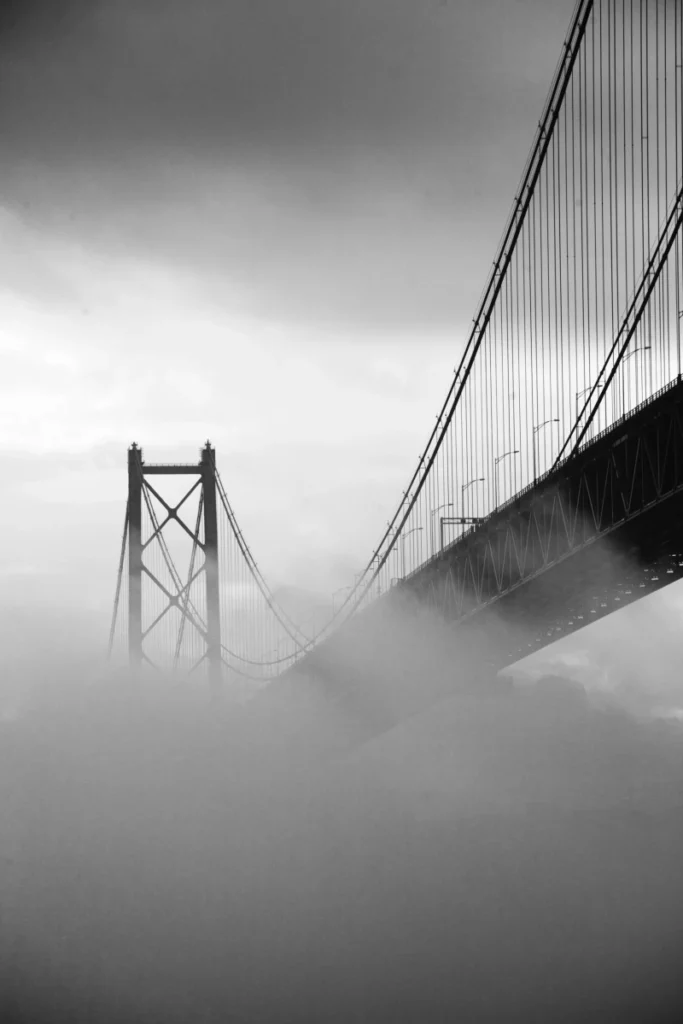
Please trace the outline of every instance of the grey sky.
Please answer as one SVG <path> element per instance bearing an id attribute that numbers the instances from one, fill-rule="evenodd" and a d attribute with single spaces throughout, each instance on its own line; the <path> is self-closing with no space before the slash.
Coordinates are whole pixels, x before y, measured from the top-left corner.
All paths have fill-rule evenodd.
<path id="1" fill-rule="evenodd" d="M 45 594 L 45 578 L 78 596 L 86 578 L 90 603 L 109 604 L 125 496 L 125 448 L 136 439 L 152 459 L 189 457 L 210 436 L 234 507 L 266 575 L 278 582 L 335 589 L 358 569 L 394 507 L 434 420 L 507 216 L 572 12 L 573 0 L 466 0 L 442 3 L 407 0 L 193 0 L 35 0 L 3 6 L 0 40 L 1 65 L 0 352 L 3 368 L 0 413 L 0 456 L 5 465 L 28 467 L 31 481 L 9 473 L 3 515 L 8 526 L 0 553 L 3 594 L 18 585 Z M 81 536 L 78 559 L 64 558 L 74 536 Z M 69 523 L 89 523 L 80 535 Z"/>
<path id="2" fill-rule="evenodd" d="M 109 250 L 140 251 L 185 265 L 231 304 L 271 317 L 373 325 L 393 332 L 467 318 L 491 252 L 490 235 L 500 229 L 542 104 L 571 11 L 567 0 L 482 0 L 459 3 L 368 0 L 200 0 L 134 0 L 16 4 L 14 26 L 4 32 L 4 85 L 0 107 L 6 201 L 17 204 L 24 218 L 72 238 L 83 237 Z M 471 252 L 462 260 L 464 237 Z"/>

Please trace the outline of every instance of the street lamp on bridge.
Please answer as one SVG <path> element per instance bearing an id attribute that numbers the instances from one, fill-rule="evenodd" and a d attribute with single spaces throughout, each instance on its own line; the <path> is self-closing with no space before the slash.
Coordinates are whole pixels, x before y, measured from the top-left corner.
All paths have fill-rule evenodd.
<path id="1" fill-rule="evenodd" d="M 632 350 L 625 354 L 622 360 L 622 366 L 633 356 L 638 353 L 646 351 L 651 349 L 651 345 L 650 344 L 637 346 Z M 625 389 L 625 373 L 622 371 L 621 378 L 621 416 L 625 415 L 626 408 Z"/>
<path id="2" fill-rule="evenodd" d="M 579 404 L 582 397 L 592 391 L 594 387 L 600 383 L 600 377 L 598 377 L 596 381 L 595 385 L 590 385 L 581 390 L 576 392 L 575 396 L 576 414 L 575 419 L 575 423 L 578 424 L 579 418 Z"/>
<path id="3" fill-rule="evenodd" d="M 648 344 L 648 345 L 637 346 L 623 357 L 623 361 L 624 363 L 632 356 L 641 351 L 650 350 L 652 346 Z"/>
<path id="4" fill-rule="evenodd" d="M 444 546 L 444 525 L 476 525 L 480 522 L 480 518 L 476 517 L 471 517 L 465 514 L 457 517 L 440 517 L 440 530 L 439 534 L 440 540 L 440 551 Z M 474 484 L 480 482 L 484 482 L 485 477 L 472 479 L 461 486 L 461 510 L 465 513 L 465 507 L 464 496 L 467 490 Z M 448 505 L 443 505 L 439 508 L 452 507 L 452 503 L 448 503 Z"/>
<path id="5" fill-rule="evenodd" d="M 447 523 L 458 526 L 476 525 L 480 520 L 471 516 L 445 516 L 441 515 L 439 519 L 439 551 L 443 551 L 443 526 Z M 481 476 L 476 476 L 462 485 L 460 489 L 460 499 L 461 509 L 465 509 L 465 491 L 475 483 L 482 483 L 485 477 Z M 432 515 L 433 516 L 442 509 L 448 509 L 453 508 L 453 502 L 448 502 L 433 510 Z M 434 544 L 432 539 L 432 556 L 434 553 Z"/>
<path id="6" fill-rule="evenodd" d="M 498 506 L 498 472 L 499 464 L 505 459 L 510 456 L 519 454 L 519 449 L 510 450 L 498 456 L 494 460 L 494 511 Z"/>
<path id="7" fill-rule="evenodd" d="M 401 534 L 401 565 L 402 577 L 405 578 L 405 540 L 411 535 L 417 532 L 422 532 L 423 528 L 422 526 L 417 526 L 403 534 Z"/>
<path id="8" fill-rule="evenodd" d="M 443 509 L 452 507 L 454 503 L 451 502 L 442 504 L 430 512 L 430 544 L 432 557 L 435 553 L 434 534 L 434 523 L 433 516 Z"/>
<path id="9" fill-rule="evenodd" d="M 581 390 L 576 392 L 575 398 L 576 406 L 576 419 L 578 420 L 579 413 L 578 408 L 580 399 L 592 389 L 593 385 L 589 385 L 589 386 Z"/>
<path id="10" fill-rule="evenodd" d="M 464 512 L 465 511 L 464 498 L 465 492 L 474 484 L 480 482 L 484 482 L 486 478 L 482 477 L 480 478 L 474 478 L 469 481 L 461 486 L 461 506 Z"/>
<path id="11" fill-rule="evenodd" d="M 558 423 L 560 422 L 559 418 L 551 418 L 544 421 L 544 422 L 533 427 L 532 434 L 533 471 L 533 481 L 536 482 L 537 476 L 536 442 L 538 432 L 545 427 L 553 423 Z"/>

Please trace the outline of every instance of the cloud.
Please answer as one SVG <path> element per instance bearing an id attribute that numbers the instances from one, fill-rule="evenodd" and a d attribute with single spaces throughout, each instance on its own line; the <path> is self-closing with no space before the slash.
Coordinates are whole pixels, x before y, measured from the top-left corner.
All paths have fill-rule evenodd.
<path id="1" fill-rule="evenodd" d="M 414 3 L 410 0 L 380 0 L 370 6 L 362 0 L 293 0 L 285 6 L 274 0 L 202 0 L 190 7 L 182 0 L 56 0 L 51 4 L 34 2 L 14 6 L 14 31 L 5 33 L 5 49 L 13 60 L 8 71 L 17 90 L 2 110 L 18 138 L 38 140 L 38 124 L 19 120 L 19 113 L 34 113 L 47 136 L 39 143 L 52 152 L 81 156 L 133 146 L 156 148 L 166 144 L 230 151 L 239 159 L 249 145 L 284 150 L 347 146 L 349 141 L 376 149 L 390 143 L 433 142 L 433 135 L 458 119 L 469 92 L 479 92 L 481 107 L 499 99 L 500 86 L 512 75 L 519 83 L 532 80 L 540 67 L 543 78 L 557 54 L 534 53 L 520 75 L 515 44 L 523 44 L 528 21 L 533 20 L 538 36 L 565 29 L 570 13 L 567 3 L 510 5 L 497 0 L 474 4 Z M 498 31 L 489 32 L 492 18 Z"/>
<path id="2" fill-rule="evenodd" d="M 431 330 L 470 317 L 522 165 L 570 13 L 565 0 L 510 5 L 498 0 L 464 4 L 299 0 L 284 5 L 274 0 L 206 0 L 190 5 L 180 0 L 101 0 L 15 6 L 4 36 L 4 86 L 0 103 L 5 195 L 29 222 L 87 240 L 90 246 L 145 253 L 192 268 L 212 292 L 268 319 L 328 325 L 340 321 L 394 331 L 405 325 Z M 485 195 L 486 208 L 471 209 Z"/>

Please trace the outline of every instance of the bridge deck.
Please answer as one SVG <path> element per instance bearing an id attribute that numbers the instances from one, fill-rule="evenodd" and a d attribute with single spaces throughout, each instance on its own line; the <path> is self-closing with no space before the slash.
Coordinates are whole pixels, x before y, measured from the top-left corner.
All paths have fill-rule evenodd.
<path id="1" fill-rule="evenodd" d="M 515 642 L 505 657 L 522 656 L 683 575 L 683 415 L 683 382 L 677 380 L 581 448 L 578 454 L 519 494 L 399 584 L 401 592 L 433 606 L 450 621 L 467 620 L 495 605 L 496 617 L 529 634 L 522 644 Z"/>
<path id="2" fill-rule="evenodd" d="M 491 678 L 496 671 L 683 576 L 683 382 L 677 380 L 621 421 L 583 446 L 577 455 L 522 492 L 413 573 L 299 662 L 292 674 L 286 672 L 275 688 L 283 697 L 298 687 L 301 675 L 310 676 L 314 690 L 325 692 L 373 735 L 451 693 L 464 673 L 476 682 Z M 443 673 L 443 637 L 434 640 L 441 645 L 439 669 L 431 672 L 425 650 L 430 624 L 415 633 L 420 647 L 412 661 L 405 617 L 431 607 L 438 621 L 452 625 L 452 672 Z M 390 680 L 386 679 L 386 658 L 375 659 L 374 650 L 399 651 Z M 411 674 L 422 678 L 419 689 L 410 680 Z"/>

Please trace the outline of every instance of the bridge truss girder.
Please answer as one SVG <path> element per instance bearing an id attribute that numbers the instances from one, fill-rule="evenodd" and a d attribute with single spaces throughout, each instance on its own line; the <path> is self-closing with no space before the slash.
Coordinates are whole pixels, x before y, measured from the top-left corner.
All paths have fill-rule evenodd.
<path id="1" fill-rule="evenodd" d="M 461 537 L 400 585 L 399 592 L 431 607 L 449 622 L 483 624 L 485 612 L 490 611 L 488 633 L 494 619 L 499 637 L 495 658 L 505 664 L 517 659 L 662 586 L 683 576 L 683 384 L 680 379 L 581 449 L 580 453 L 487 519 L 483 524 Z"/>

